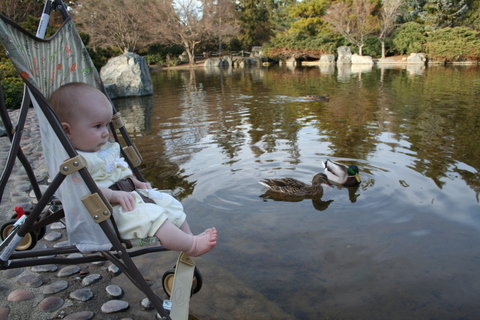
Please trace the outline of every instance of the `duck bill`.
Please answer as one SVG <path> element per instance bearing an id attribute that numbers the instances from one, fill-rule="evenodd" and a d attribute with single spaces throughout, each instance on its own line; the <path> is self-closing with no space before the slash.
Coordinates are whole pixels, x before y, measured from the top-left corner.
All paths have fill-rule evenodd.
<path id="1" fill-rule="evenodd" d="M 333 188 L 334 188 L 333 184 L 332 184 L 328 181 L 327 181 L 323 183 L 325 184 L 325 185 L 330 187 Z"/>
<path id="2" fill-rule="evenodd" d="M 361 181 L 359 174 L 355 174 L 355 178 L 358 183 L 362 182 Z"/>

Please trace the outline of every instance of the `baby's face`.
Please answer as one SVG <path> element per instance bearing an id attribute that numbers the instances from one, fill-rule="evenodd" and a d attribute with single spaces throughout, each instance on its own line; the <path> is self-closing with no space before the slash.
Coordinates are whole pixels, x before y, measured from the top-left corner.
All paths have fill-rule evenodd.
<path id="1" fill-rule="evenodd" d="M 90 92 L 77 107 L 78 109 L 77 116 L 69 122 L 70 128 L 68 135 L 73 146 L 78 150 L 88 152 L 93 152 L 97 151 L 108 141 L 110 133 L 108 129 L 108 126 L 112 118 L 112 108 L 106 97 L 100 92 L 91 94 Z"/>

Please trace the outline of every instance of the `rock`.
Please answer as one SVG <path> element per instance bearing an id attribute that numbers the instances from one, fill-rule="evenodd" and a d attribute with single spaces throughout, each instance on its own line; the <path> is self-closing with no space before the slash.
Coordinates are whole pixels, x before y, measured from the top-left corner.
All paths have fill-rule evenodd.
<path id="1" fill-rule="evenodd" d="M 80 272 L 81 268 L 75 265 L 71 265 L 63 268 L 58 272 L 57 276 L 60 277 L 67 277 L 69 276 L 77 273 Z"/>
<path id="2" fill-rule="evenodd" d="M 228 66 L 229 64 L 228 60 L 227 60 L 223 58 L 208 58 L 204 63 L 204 67 L 219 67 Z"/>
<path id="3" fill-rule="evenodd" d="M 411 53 L 409 57 L 407 57 L 407 63 L 412 64 L 425 64 L 427 60 L 426 59 L 425 53 Z"/>
<path id="4" fill-rule="evenodd" d="M 144 310 L 153 310 L 154 308 L 154 306 L 150 300 L 146 297 L 140 301 L 140 307 Z"/>
<path id="5" fill-rule="evenodd" d="M 121 300 L 110 300 L 102 305 L 101 310 L 103 313 L 107 313 L 107 314 L 111 313 L 120 312 L 128 309 L 130 307 L 129 306 L 128 302 Z"/>
<path id="6" fill-rule="evenodd" d="M 335 56 L 332 54 L 326 54 L 322 55 L 319 61 L 320 64 L 333 64 L 335 61 Z"/>
<path id="7" fill-rule="evenodd" d="M 85 286 L 89 286 L 99 281 L 102 277 L 100 274 L 91 274 L 87 276 L 82 280 L 82 285 Z"/>
<path id="8" fill-rule="evenodd" d="M 13 269 L 8 269 L 4 271 L 3 272 L 3 276 L 8 279 L 15 277 L 22 273 L 25 270 L 22 268 L 17 268 Z"/>
<path id="9" fill-rule="evenodd" d="M 58 267 L 54 264 L 46 264 L 48 265 L 33 266 L 31 267 L 31 271 L 38 273 L 51 272 L 57 271 L 58 269 Z"/>
<path id="10" fill-rule="evenodd" d="M 119 299 L 123 296 L 123 292 L 122 288 L 116 285 L 108 285 L 105 290 L 110 297 L 115 299 Z"/>
<path id="11" fill-rule="evenodd" d="M 61 280 L 53 283 L 44 287 L 43 292 L 45 294 L 52 294 L 57 293 L 64 290 L 68 288 L 69 285 L 67 281 L 63 280 Z"/>
<path id="12" fill-rule="evenodd" d="M 286 65 L 293 66 L 297 66 L 298 64 L 297 60 L 293 57 L 290 57 L 288 60 L 287 58 Z"/>
<path id="13" fill-rule="evenodd" d="M 35 288 L 40 286 L 44 283 L 38 275 L 31 274 L 20 277 L 17 281 L 17 283 L 22 286 L 25 286 Z"/>
<path id="14" fill-rule="evenodd" d="M 107 272 L 114 276 L 120 275 L 121 271 L 116 265 L 112 264 L 109 267 L 108 265 Z"/>
<path id="15" fill-rule="evenodd" d="M 136 54 L 129 52 L 117 57 L 110 59 L 105 66 L 102 67 L 100 74 L 110 98 L 151 95 L 153 92 L 153 87 L 148 66 L 144 58 Z"/>
<path id="16" fill-rule="evenodd" d="M 7 300 L 13 302 L 25 301 L 30 300 L 34 297 L 34 294 L 32 292 L 22 289 L 18 289 L 13 291 L 8 295 Z"/>
<path id="17" fill-rule="evenodd" d="M 62 233 L 61 233 L 57 231 L 52 231 L 50 232 L 44 236 L 44 239 L 47 241 L 55 241 L 59 240 L 62 236 Z"/>
<path id="18" fill-rule="evenodd" d="M 55 222 L 50 225 L 50 230 L 61 230 L 66 228 L 65 224 L 64 224 L 60 222 Z"/>
<path id="19" fill-rule="evenodd" d="M 337 49 L 338 56 L 337 60 L 337 64 L 348 64 L 352 62 L 352 54 L 350 48 L 347 46 L 342 46 Z"/>
<path id="20" fill-rule="evenodd" d="M 8 318 L 8 316 L 10 312 L 10 309 L 7 307 L 4 307 L 0 308 L 0 319 L 3 320 L 9 319 Z"/>
<path id="21" fill-rule="evenodd" d="M 367 64 L 372 65 L 374 64 L 373 60 L 371 56 L 361 56 L 357 54 L 353 54 L 351 57 L 351 60 L 352 64 Z"/>
<path id="22" fill-rule="evenodd" d="M 90 300 L 92 299 L 94 295 L 92 291 L 88 288 L 80 288 L 82 289 L 78 289 L 70 293 L 69 297 L 72 299 L 85 302 Z"/>
<path id="23" fill-rule="evenodd" d="M 2 121 L 0 119 L 0 137 L 3 137 L 7 135 L 7 132 L 4 125 Z"/>
<path id="24" fill-rule="evenodd" d="M 64 302 L 62 298 L 56 297 L 48 297 L 40 302 L 38 305 L 38 309 L 44 312 L 50 312 L 54 311 L 58 309 L 62 306 Z"/>
<path id="25" fill-rule="evenodd" d="M 94 313 L 90 311 L 80 311 L 82 312 L 77 312 L 70 314 L 63 318 L 63 319 L 68 320 L 88 320 L 93 319 L 94 315 Z"/>

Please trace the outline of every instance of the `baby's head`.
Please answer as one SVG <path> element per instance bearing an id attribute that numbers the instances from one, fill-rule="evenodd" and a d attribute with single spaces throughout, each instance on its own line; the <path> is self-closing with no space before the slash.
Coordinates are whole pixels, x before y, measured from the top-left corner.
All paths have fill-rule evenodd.
<path id="1" fill-rule="evenodd" d="M 100 91 L 94 87 L 84 83 L 69 83 L 56 90 L 51 96 L 50 101 L 53 109 L 60 121 L 73 146 L 78 150 L 89 152 L 97 151 L 108 141 L 109 135 L 108 125 L 112 118 L 112 107 L 106 96 Z"/>

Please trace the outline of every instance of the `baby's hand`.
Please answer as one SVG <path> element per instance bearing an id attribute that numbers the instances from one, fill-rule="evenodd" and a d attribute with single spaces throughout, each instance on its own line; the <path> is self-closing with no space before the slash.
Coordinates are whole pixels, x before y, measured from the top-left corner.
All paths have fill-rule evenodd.
<path id="1" fill-rule="evenodd" d="M 142 182 L 138 181 L 136 185 L 136 188 L 139 189 L 152 189 L 152 187 L 150 183 L 146 182 Z"/>
<path id="2" fill-rule="evenodd" d="M 142 182 L 137 179 L 138 178 L 133 177 L 131 178 L 134 184 L 136 189 L 152 189 L 152 187 L 150 183 L 146 182 Z"/>
<path id="3" fill-rule="evenodd" d="M 135 207 L 136 199 L 135 195 L 131 192 L 119 191 L 113 191 L 111 196 L 109 200 L 111 204 L 119 204 L 125 212 L 132 211 Z"/>

